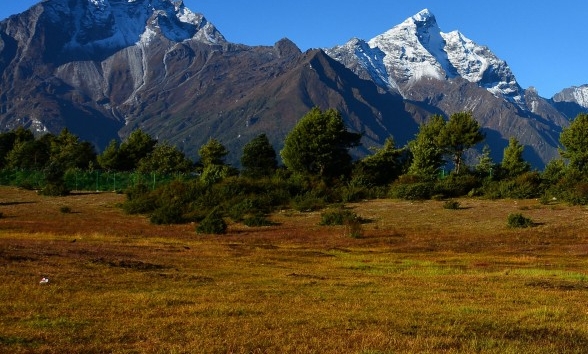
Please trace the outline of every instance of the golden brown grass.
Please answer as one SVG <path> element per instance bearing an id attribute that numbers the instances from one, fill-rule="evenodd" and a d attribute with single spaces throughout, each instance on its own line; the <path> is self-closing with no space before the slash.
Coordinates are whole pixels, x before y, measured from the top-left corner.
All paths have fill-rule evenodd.
<path id="1" fill-rule="evenodd" d="M 319 227 L 320 213 L 279 212 L 271 217 L 277 226 L 254 228 L 232 224 L 226 236 L 197 236 L 192 225 L 154 226 L 144 217 L 126 215 L 115 205 L 125 198 L 116 194 L 78 194 L 62 198 L 41 197 L 29 191 L 0 187 L 0 340 L 0 352 L 15 353 L 464 353 L 583 353 L 588 347 L 588 221 L 586 208 L 561 205 L 542 205 L 535 201 L 460 199 L 460 210 L 447 210 L 440 201 L 414 202 L 379 200 L 350 205 L 357 214 L 372 221 L 362 226 L 362 239 L 347 238 L 345 227 Z M 506 224 L 508 213 L 522 213 L 537 224 L 530 229 L 509 229 Z M 60 213 L 61 206 L 71 207 L 71 213 Z M 43 276 L 50 278 L 49 284 L 38 284 Z"/>

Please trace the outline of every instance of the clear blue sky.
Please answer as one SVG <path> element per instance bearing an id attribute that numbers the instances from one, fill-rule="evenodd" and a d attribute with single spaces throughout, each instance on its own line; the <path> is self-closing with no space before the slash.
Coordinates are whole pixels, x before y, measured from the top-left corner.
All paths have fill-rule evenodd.
<path id="1" fill-rule="evenodd" d="M 486 1 L 458 0 L 366 0 L 358 1 L 344 0 L 332 1 L 318 0 L 280 1 L 271 0 L 229 1 L 207 0 L 184 0 L 185 5 L 193 11 L 201 13 L 220 30 L 229 41 L 251 45 L 271 45 L 283 37 L 291 38 L 303 51 L 309 48 L 328 47 L 344 43 L 354 36 L 367 40 L 386 31 L 424 8 L 428 8 L 435 16 L 442 31 L 447 32 L 457 29 L 467 37 L 479 44 L 488 46 L 494 53 L 509 64 L 520 84 L 525 88 L 535 86 L 541 96 L 549 98 L 561 89 L 575 85 L 588 84 L 588 45 L 586 41 L 588 30 L 585 18 L 588 13 L 588 0 L 539 1 L 535 0 L 502 0 Z M 0 19 L 21 12 L 38 2 L 37 0 L 1 0 Z"/>

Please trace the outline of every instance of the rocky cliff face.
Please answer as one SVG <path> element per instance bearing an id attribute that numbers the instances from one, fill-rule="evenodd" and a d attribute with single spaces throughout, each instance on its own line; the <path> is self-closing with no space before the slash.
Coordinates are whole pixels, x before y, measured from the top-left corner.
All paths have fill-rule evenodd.
<path id="1" fill-rule="evenodd" d="M 527 146 L 526 157 L 538 167 L 556 156 L 559 132 L 569 121 L 551 102 L 540 97 L 534 91 L 521 89 L 508 66 L 487 48 L 476 44 L 458 32 L 442 33 L 430 11 L 424 11 L 370 41 L 356 39 L 327 51 L 313 50 L 303 53 L 291 41 L 284 39 L 272 46 L 252 47 L 228 42 L 204 16 L 190 11 L 178 0 L 46 0 L 23 13 L 0 22 L 0 129 L 5 130 L 23 125 L 39 132 L 58 132 L 65 127 L 102 149 L 112 138 L 122 138 L 138 127 L 159 139 L 174 143 L 196 160 L 198 148 L 211 137 L 219 138 L 231 151 L 228 161 L 237 162 L 243 145 L 260 133 L 266 133 L 277 150 L 298 119 L 314 106 L 339 109 L 351 130 L 364 132 L 364 150 L 379 145 L 391 134 L 400 145 L 413 137 L 419 124 L 432 114 L 471 110 L 483 126 L 496 159 L 500 159 L 509 137 L 514 135 Z"/>

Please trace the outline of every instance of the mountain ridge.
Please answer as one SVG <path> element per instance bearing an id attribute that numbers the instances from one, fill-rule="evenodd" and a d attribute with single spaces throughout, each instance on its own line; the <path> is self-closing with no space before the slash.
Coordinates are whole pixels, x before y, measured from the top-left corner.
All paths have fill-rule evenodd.
<path id="1" fill-rule="evenodd" d="M 39 133 L 56 132 L 65 127 L 102 149 L 114 138 L 125 138 L 133 129 L 141 128 L 156 138 L 173 143 L 195 159 L 199 147 L 211 137 L 219 138 L 231 151 L 229 162 L 238 164 L 240 148 L 257 134 L 266 133 L 276 149 L 280 149 L 284 136 L 312 106 L 339 109 L 350 129 L 364 133 L 363 148 L 355 152 L 357 157 L 366 154 L 371 146 L 380 146 L 391 134 L 401 146 L 413 137 L 421 123 L 432 114 L 447 114 L 470 109 L 482 125 L 497 160 L 510 136 L 516 136 L 526 147 L 526 157 L 537 167 L 558 156 L 558 134 L 570 121 L 555 101 L 542 98 L 534 90 L 522 90 L 507 64 L 486 47 L 477 45 L 459 32 L 442 33 L 432 12 L 424 10 L 381 35 L 367 41 L 355 38 L 336 48 L 301 51 L 291 40 L 283 39 L 270 46 L 249 46 L 229 42 L 205 17 L 186 8 L 181 0 L 45 0 L 23 13 L 0 22 L 0 130 L 7 130 L 23 124 Z M 123 18 L 136 22 L 119 25 Z"/>

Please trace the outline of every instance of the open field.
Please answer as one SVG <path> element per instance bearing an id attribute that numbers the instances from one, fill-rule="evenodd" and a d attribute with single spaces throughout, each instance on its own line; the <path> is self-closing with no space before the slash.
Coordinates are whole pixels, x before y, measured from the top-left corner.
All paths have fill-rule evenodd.
<path id="1" fill-rule="evenodd" d="M 194 233 L 195 225 L 154 226 L 145 217 L 125 215 L 116 205 L 124 200 L 124 195 L 81 193 L 61 198 L 42 197 L 30 191 L 0 186 L 0 353 L 472 353 L 586 353 L 588 346 L 588 209 L 560 204 L 542 205 L 537 201 L 460 199 L 461 210 L 447 210 L 440 201 L 415 202 L 379 200 L 347 205 L 370 222 L 362 226 L 362 238 L 347 237 L 345 227 L 319 227 L 320 214 L 283 211 L 272 216 L 277 226 L 254 228 L 232 223 L 226 236 L 204 236 Z M 506 224 L 508 213 L 521 213 L 537 223 L 529 229 L 509 229 Z M 39 284 L 41 277 L 49 278 L 49 284 Z M 69 206 L 71 213 L 60 211 Z"/>

